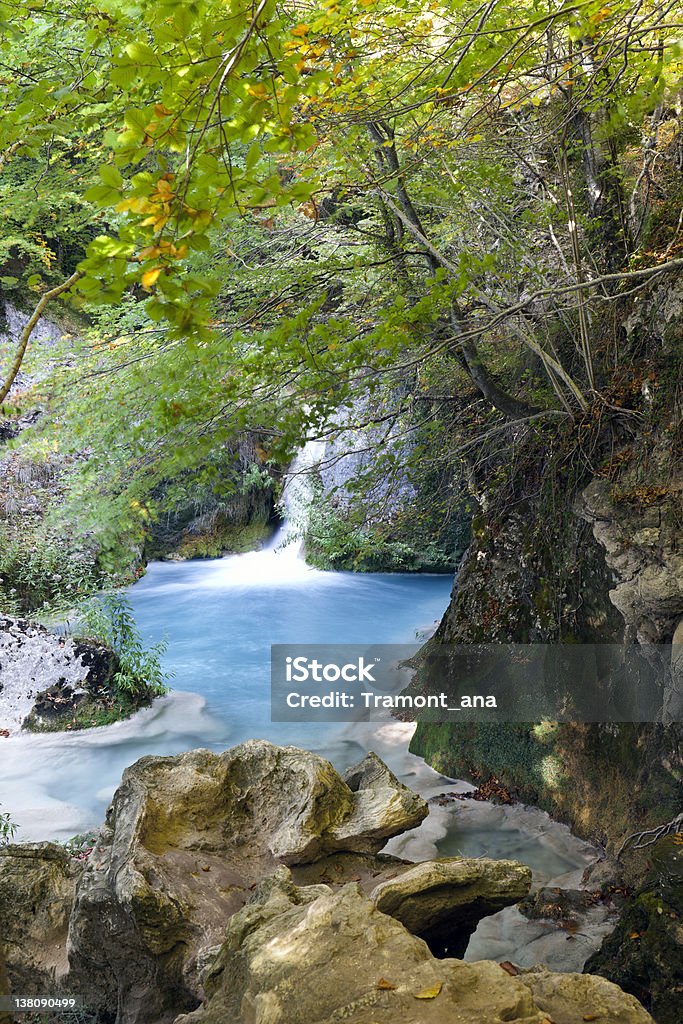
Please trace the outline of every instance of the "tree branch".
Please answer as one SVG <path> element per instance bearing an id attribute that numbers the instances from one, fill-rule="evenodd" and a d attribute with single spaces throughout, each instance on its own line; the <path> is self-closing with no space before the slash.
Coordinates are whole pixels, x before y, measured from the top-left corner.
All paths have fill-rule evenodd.
<path id="1" fill-rule="evenodd" d="M 4 382 L 0 387 L 0 404 L 5 400 L 20 370 L 32 332 L 50 300 L 60 295 L 74 285 L 83 275 L 81 271 L 77 271 L 64 282 L 44 294 L 39 301 L 32 315 L 23 329 L 11 368 Z"/>

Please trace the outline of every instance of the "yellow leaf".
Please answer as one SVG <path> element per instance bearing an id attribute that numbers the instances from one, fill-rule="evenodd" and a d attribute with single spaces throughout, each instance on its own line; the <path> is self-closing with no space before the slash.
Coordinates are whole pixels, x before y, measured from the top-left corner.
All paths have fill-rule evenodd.
<path id="1" fill-rule="evenodd" d="M 129 210 L 135 213 L 148 213 L 155 209 L 154 205 L 147 199 L 142 197 L 137 197 L 124 200 L 117 204 L 116 208 L 120 213 Z"/>
<path id="2" fill-rule="evenodd" d="M 296 37 L 303 37 L 307 36 L 310 30 L 310 26 L 304 23 L 300 23 L 291 30 L 291 34 Z"/>
<path id="3" fill-rule="evenodd" d="M 418 993 L 414 993 L 414 997 L 418 999 L 433 999 L 437 997 L 442 990 L 443 984 L 442 982 L 438 982 L 434 985 L 424 989 Z"/>
<path id="4" fill-rule="evenodd" d="M 150 290 L 158 278 L 161 272 L 161 268 L 157 267 L 149 270 L 143 273 L 141 280 L 142 285 L 145 290 Z"/>
<path id="5" fill-rule="evenodd" d="M 377 989 L 382 990 L 394 990 L 398 987 L 394 983 L 384 978 L 380 978 L 377 984 Z"/>
<path id="6" fill-rule="evenodd" d="M 154 214 L 141 221 L 141 226 L 152 226 L 156 231 L 160 231 L 166 224 L 168 220 L 168 216 L 164 215 L 158 215 Z"/>
<path id="7" fill-rule="evenodd" d="M 254 86 L 247 86 L 247 93 L 252 96 L 258 99 L 265 99 L 269 94 L 267 86 L 263 83 L 259 83 Z"/>

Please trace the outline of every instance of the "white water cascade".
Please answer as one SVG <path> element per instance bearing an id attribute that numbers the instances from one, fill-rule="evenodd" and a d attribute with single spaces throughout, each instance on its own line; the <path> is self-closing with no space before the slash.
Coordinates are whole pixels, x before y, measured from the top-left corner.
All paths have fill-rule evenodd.
<path id="1" fill-rule="evenodd" d="M 244 588 L 283 587 L 315 578 L 323 586 L 328 575 L 308 566 L 301 554 L 313 491 L 312 473 L 324 455 L 325 442 L 310 440 L 302 447 L 293 460 L 284 481 L 281 508 L 283 518 L 280 526 L 268 544 L 259 550 L 214 560 L 200 561 L 201 569 L 192 584 L 202 589 L 224 589 L 229 586 Z"/>
<path id="2" fill-rule="evenodd" d="M 270 547 L 282 558 L 290 561 L 301 558 L 305 530 L 309 520 L 311 503 L 314 492 L 312 474 L 320 464 L 325 455 L 326 441 L 308 440 L 292 461 L 285 479 L 283 490 L 282 507 L 284 514 L 283 524 L 275 536 Z"/>

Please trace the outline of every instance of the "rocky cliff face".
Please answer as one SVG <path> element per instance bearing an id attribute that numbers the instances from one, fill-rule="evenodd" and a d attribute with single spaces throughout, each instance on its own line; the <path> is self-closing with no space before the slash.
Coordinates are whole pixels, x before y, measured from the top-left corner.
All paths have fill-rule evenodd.
<path id="1" fill-rule="evenodd" d="M 495 478 L 472 481 L 479 504 L 472 543 L 461 568 L 456 589 L 435 639 L 447 643 L 491 642 L 632 643 L 671 644 L 671 677 L 664 710 L 671 722 L 680 722 L 683 691 L 683 418 L 679 380 L 683 356 L 680 310 L 683 306 L 683 285 L 675 282 L 654 287 L 623 314 L 622 341 L 633 361 L 613 398 L 614 417 L 605 422 L 602 410 L 581 426 L 547 438 L 543 445 L 531 440 L 518 456 L 525 473 L 515 492 L 500 500 Z M 683 804 L 683 726 L 617 724 L 551 727 L 419 725 L 412 748 L 449 775 L 495 775 L 523 799 L 536 802 L 583 834 L 614 849 L 629 832 L 675 817 Z"/>
<path id="2" fill-rule="evenodd" d="M 683 647 L 683 409 L 681 394 L 683 285 L 669 282 L 649 289 L 623 316 L 619 339 L 633 359 L 610 397 L 613 405 L 606 424 L 601 409 L 583 424 L 517 455 L 528 477 L 500 502 L 495 480 L 472 480 L 479 506 L 472 544 L 463 563 L 451 603 L 437 633 L 437 642 L 639 643 L 663 645 L 670 662 L 663 724 L 479 725 L 419 724 L 411 749 L 450 776 L 494 777 L 519 798 L 539 805 L 615 854 L 627 835 L 674 820 L 683 806 Z M 658 869 L 662 843 L 639 853 L 631 850 L 621 860 L 626 878 L 642 887 L 615 934 L 589 964 L 636 995 L 666 1024 L 679 1018 L 682 977 L 680 965 L 681 857 Z"/>

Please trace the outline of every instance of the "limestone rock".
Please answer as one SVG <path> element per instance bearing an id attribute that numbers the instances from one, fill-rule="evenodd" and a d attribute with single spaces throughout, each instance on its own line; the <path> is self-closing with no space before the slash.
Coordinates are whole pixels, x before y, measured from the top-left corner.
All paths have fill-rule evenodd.
<path id="1" fill-rule="evenodd" d="M 107 815 L 107 820 L 79 887 L 69 935 L 72 986 L 93 1008 L 120 1005 L 119 1024 L 164 1020 L 170 1013 L 196 1006 L 204 957 L 199 952 L 221 940 L 227 920 L 244 905 L 253 884 L 282 864 L 308 863 L 337 850 L 378 850 L 388 838 L 418 824 L 428 811 L 423 801 L 384 774 L 381 785 L 352 792 L 329 763 L 317 755 L 290 747 L 280 748 L 263 741 L 249 741 L 218 756 L 202 749 L 173 757 L 144 757 L 125 772 Z"/>
<path id="2" fill-rule="evenodd" d="M 98 694 L 108 683 L 116 668 L 116 656 L 106 647 L 94 641 L 77 641 L 51 633 L 41 625 L 24 620 L 0 615 L 0 728 L 18 731 L 28 722 L 36 727 L 64 716 L 70 717 L 81 702 Z"/>
<path id="3" fill-rule="evenodd" d="M 582 493 L 579 514 L 592 523 L 594 536 L 603 547 L 607 564 L 616 573 L 617 581 L 610 593 L 610 599 L 623 616 L 627 629 L 642 643 L 654 643 L 670 640 L 677 622 L 683 615 L 683 558 L 677 532 L 675 511 L 680 505 L 683 480 L 674 480 L 659 488 L 654 487 L 649 491 L 630 479 L 621 482 L 621 489 L 627 497 L 629 485 L 638 500 L 615 500 L 614 486 L 605 479 L 595 479 Z"/>
<path id="4" fill-rule="evenodd" d="M 535 1003 L 553 1024 L 578 1024 L 582 1021 L 593 1020 L 610 1024 L 648 1024 L 652 1019 L 635 998 L 603 978 L 584 974 L 558 974 L 539 968 L 520 975 L 520 980 L 530 988 Z"/>
<path id="5" fill-rule="evenodd" d="M 623 865 L 615 858 L 604 853 L 602 856 L 587 867 L 582 874 L 581 883 L 585 889 L 595 892 L 599 892 L 602 896 L 609 895 L 616 888 L 621 888 L 625 885 Z"/>
<path id="6" fill-rule="evenodd" d="M 423 862 L 399 871 L 395 878 L 381 882 L 369 895 L 378 909 L 402 922 L 409 931 L 425 940 L 432 951 L 440 955 L 462 957 L 471 937 L 481 919 L 517 902 L 528 894 L 532 880 L 530 868 L 513 861 L 455 857 Z"/>
<path id="7" fill-rule="evenodd" d="M 205 977 L 205 1004 L 193 1013 L 179 1017 L 175 1024 L 337 1024 L 342 1020 L 354 1024 L 454 1024 L 547 1023 L 550 1015 L 540 1001 L 558 1008 L 557 1024 L 581 1024 L 598 1005 L 608 1011 L 600 1019 L 603 1024 L 651 1024 L 651 1018 L 635 1001 L 601 979 L 544 974 L 512 977 L 493 962 L 466 963 L 456 960 L 435 960 L 424 942 L 409 933 L 399 922 L 384 914 L 352 883 L 335 893 L 321 886 L 296 889 L 284 868 L 256 891 L 252 902 L 231 919 L 221 951 Z"/>
<path id="8" fill-rule="evenodd" d="M 24 994 L 39 994 L 51 991 L 68 966 L 66 951 L 68 922 L 74 899 L 77 878 L 81 871 L 81 865 L 71 859 L 62 847 L 51 843 L 0 846 L 0 918 L 6 963 L 14 991 Z"/>
<path id="9" fill-rule="evenodd" d="M 557 887 L 543 887 L 532 893 L 519 903 L 518 911 L 531 921 L 544 920 L 559 922 L 564 927 L 581 930 L 581 923 L 588 911 L 601 901 L 599 893 L 581 889 L 564 889 Z"/>
<path id="10" fill-rule="evenodd" d="M 360 853 L 376 853 L 390 837 L 418 824 L 425 818 L 429 810 L 421 797 L 403 785 L 374 752 L 369 752 L 363 760 L 346 771 L 342 778 L 354 794 L 354 806 L 352 814 L 330 832 L 339 848 Z M 404 825 L 406 821 L 412 822 L 409 826 Z"/>

